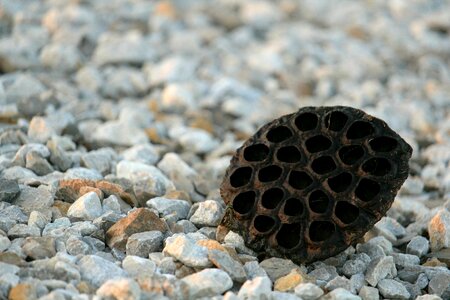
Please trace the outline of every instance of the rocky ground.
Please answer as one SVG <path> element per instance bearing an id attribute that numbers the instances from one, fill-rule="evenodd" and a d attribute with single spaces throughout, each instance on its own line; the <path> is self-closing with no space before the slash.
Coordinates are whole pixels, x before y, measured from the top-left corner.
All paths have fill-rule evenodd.
<path id="1" fill-rule="evenodd" d="M 450 2 L 419 0 L 374 1 L 279 0 L 158 1 L 136 0 L 66 0 L 0 0 L 0 299 L 212 299 L 450 299 Z M 299 266 L 288 260 L 271 257 L 260 262 L 237 234 L 215 235 L 225 207 L 217 189 L 234 150 L 262 124 L 306 105 L 353 105 L 383 119 L 414 147 L 410 175 L 387 215 L 367 235 L 365 241 L 330 259 Z"/>

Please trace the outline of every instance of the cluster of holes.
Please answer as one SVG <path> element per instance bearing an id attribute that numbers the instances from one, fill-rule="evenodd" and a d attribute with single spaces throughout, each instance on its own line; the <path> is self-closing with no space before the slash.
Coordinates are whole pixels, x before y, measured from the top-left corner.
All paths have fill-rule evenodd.
<path id="1" fill-rule="evenodd" d="M 373 152 L 381 154 L 395 150 L 398 146 L 398 141 L 392 137 L 386 136 L 370 137 L 376 132 L 371 122 L 359 120 L 348 125 L 349 117 L 341 111 L 333 111 L 326 114 L 323 119 L 323 125 L 329 132 L 329 136 L 333 136 L 349 127 L 343 134 L 353 144 L 340 147 L 337 153 L 337 159 L 348 167 L 357 163 L 361 165 L 361 170 L 370 176 L 383 176 L 392 171 L 392 164 L 387 158 L 377 156 L 362 161 L 367 153 L 359 139 L 369 139 L 368 145 Z M 302 217 L 307 209 L 313 213 L 322 215 L 331 210 L 336 219 L 341 223 L 345 225 L 351 224 L 357 220 L 360 214 L 358 207 L 344 200 L 334 203 L 323 189 L 315 189 L 302 199 L 287 195 L 283 189 L 276 187 L 272 187 L 261 193 L 260 202 L 261 206 L 269 210 L 274 210 L 281 206 L 282 213 L 289 217 Z M 357 199 L 364 202 L 372 201 L 380 195 L 381 187 L 378 182 L 369 178 L 354 178 L 352 174 L 343 170 L 339 174 L 327 177 L 325 181 L 330 191 L 337 193 L 348 192 L 353 182 L 357 183 L 354 192 Z M 249 162 L 263 162 L 269 157 L 275 156 L 277 162 L 292 164 L 302 161 L 302 154 L 297 145 L 277 145 L 273 151 L 264 143 L 256 143 L 245 148 L 243 152 L 244 159 Z M 295 248 L 301 243 L 302 225 L 298 223 L 280 224 L 275 236 L 278 245 L 287 249 Z M 322 242 L 329 239 L 336 231 L 336 226 L 332 221 L 324 220 L 313 220 L 306 229 L 311 242 Z M 233 201 L 233 209 L 238 213 L 244 215 L 254 211 L 257 200 L 255 191 L 246 191 L 238 194 Z M 314 135 L 309 135 L 304 144 L 306 153 L 314 154 L 330 150 L 333 142 L 330 138 L 321 133 Z M 314 182 L 313 177 L 303 170 L 292 170 L 288 173 L 287 182 L 293 189 L 301 191 L 311 186 Z M 318 176 L 323 176 L 335 171 L 338 167 L 333 157 L 329 155 L 321 155 L 312 161 L 310 167 Z M 295 130 L 306 132 L 314 130 L 319 126 L 319 117 L 315 113 L 305 112 L 297 116 L 294 120 Z M 284 125 L 278 125 L 268 130 L 265 136 L 268 142 L 278 144 L 288 140 L 294 136 L 293 130 Z M 283 169 L 275 163 L 261 168 L 257 173 L 257 179 L 262 183 L 274 182 L 282 177 Z M 230 184 L 236 188 L 244 187 L 252 180 L 252 167 L 239 167 L 230 175 Z M 253 220 L 253 228 L 261 234 L 269 234 L 276 226 L 276 221 L 273 216 L 257 215 Z"/>

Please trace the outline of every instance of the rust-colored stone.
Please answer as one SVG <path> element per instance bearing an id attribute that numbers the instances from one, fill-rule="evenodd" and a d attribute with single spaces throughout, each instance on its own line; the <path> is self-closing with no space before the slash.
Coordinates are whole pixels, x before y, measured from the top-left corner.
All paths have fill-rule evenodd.
<path id="1" fill-rule="evenodd" d="M 8 300 L 24 300 L 37 299 L 37 291 L 35 287 L 31 284 L 24 283 L 20 283 L 10 289 Z"/>
<path id="2" fill-rule="evenodd" d="M 105 195 L 105 197 L 112 195 L 119 197 L 133 207 L 137 207 L 138 206 L 138 202 L 135 195 L 133 193 L 129 192 L 126 191 L 125 188 L 118 184 L 109 182 L 109 181 L 102 180 L 96 182 L 95 186 L 101 190 Z"/>
<path id="3" fill-rule="evenodd" d="M 95 185 L 95 181 L 91 180 L 83 179 L 69 179 L 67 180 L 61 180 L 60 179 L 58 188 L 56 192 L 56 197 L 65 201 L 66 202 L 72 203 L 78 199 L 81 195 L 80 194 L 80 189 L 83 187 L 87 186 L 94 187 Z"/>
<path id="4" fill-rule="evenodd" d="M 110 248 L 116 248 L 122 251 L 125 251 L 126 245 L 128 239 L 132 234 L 146 231 L 150 231 L 157 230 L 163 232 L 167 232 L 167 226 L 165 222 L 160 219 L 157 215 L 148 209 L 144 208 L 138 208 L 130 213 L 125 217 L 121 219 L 115 224 L 109 228 L 109 229 L 106 233 L 106 242 Z"/>
<path id="5" fill-rule="evenodd" d="M 232 159 L 221 186 L 221 194 L 228 208 L 221 224 L 242 235 L 248 247 L 263 255 L 288 258 L 298 263 L 310 262 L 336 255 L 361 238 L 389 209 L 397 192 L 408 176 L 408 162 L 413 149 L 383 121 L 354 108 L 337 106 L 333 107 L 305 107 L 295 113 L 281 117 L 263 126 L 238 149 Z"/>

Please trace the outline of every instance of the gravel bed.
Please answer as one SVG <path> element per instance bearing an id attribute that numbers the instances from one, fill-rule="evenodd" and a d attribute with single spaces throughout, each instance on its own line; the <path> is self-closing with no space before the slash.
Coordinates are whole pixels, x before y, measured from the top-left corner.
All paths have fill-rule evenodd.
<path id="1" fill-rule="evenodd" d="M 364 299 L 450 299 L 450 1 L 399 0 L 394 1 L 270 0 L 188 0 L 158 1 L 138 0 L 16 1 L 0 0 L 0 299 L 228 299 Z M 226 209 L 218 189 L 234 150 L 267 121 L 312 105 L 345 105 L 359 108 L 384 120 L 414 148 L 409 175 L 387 215 L 357 244 L 334 257 L 299 266 L 288 259 L 257 257 L 238 234 L 218 227 Z"/>

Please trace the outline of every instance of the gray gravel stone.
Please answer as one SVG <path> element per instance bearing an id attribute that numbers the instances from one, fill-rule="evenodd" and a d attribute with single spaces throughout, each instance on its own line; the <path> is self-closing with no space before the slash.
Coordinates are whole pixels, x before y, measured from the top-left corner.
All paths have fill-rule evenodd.
<path id="1" fill-rule="evenodd" d="M 217 226 L 220 222 L 225 212 L 223 207 L 217 202 L 213 200 L 206 200 L 206 201 L 198 203 L 198 207 L 190 218 L 191 222 L 198 227 L 209 226 Z"/>
<path id="2" fill-rule="evenodd" d="M 190 205 L 187 201 L 183 200 L 171 199 L 163 197 L 155 197 L 146 202 L 146 204 L 148 207 L 156 209 L 159 213 L 162 218 L 171 214 L 176 214 L 176 220 L 181 219 L 185 219 L 188 215 L 190 209 Z"/>
<path id="3" fill-rule="evenodd" d="M 11 244 L 11 241 L 7 238 L 9 237 L 4 236 L 0 236 L 0 252 L 3 252 L 8 249 Z"/>
<path id="4" fill-rule="evenodd" d="M 271 280 L 267 277 L 257 277 L 251 280 L 247 280 L 241 287 L 237 296 L 241 299 L 259 299 L 268 294 L 271 292 L 271 288 L 272 284 Z"/>
<path id="5" fill-rule="evenodd" d="M 46 211 L 54 204 L 54 199 L 52 193 L 44 186 L 40 186 L 36 188 L 25 186 L 21 186 L 21 192 L 19 196 L 12 203 L 22 208 L 26 212 L 30 213 L 33 211 Z"/>
<path id="6" fill-rule="evenodd" d="M 11 273 L 6 273 L 5 275 L 3 272 L 1 276 L 0 274 L 0 296 L 4 299 L 8 299 L 8 297 L 10 289 L 18 284 L 20 280 L 20 277 Z"/>
<path id="7" fill-rule="evenodd" d="M 246 273 L 248 279 L 251 280 L 257 277 L 268 277 L 268 275 L 266 271 L 259 265 L 258 261 L 249 261 L 244 264 L 244 269 Z"/>
<path id="8" fill-rule="evenodd" d="M 137 256 L 131 255 L 127 255 L 122 262 L 122 266 L 125 271 L 131 276 L 136 277 L 151 277 L 155 273 L 156 269 L 156 264 L 152 261 L 148 259 Z"/>
<path id="9" fill-rule="evenodd" d="M 294 264 L 291 260 L 274 257 L 263 260 L 259 265 L 267 272 L 267 273 L 270 279 L 274 282 L 281 277 L 282 277 L 290 273 L 292 269 L 299 268 L 300 268 L 298 265 Z"/>
<path id="10" fill-rule="evenodd" d="M 420 258 L 414 255 L 401 253 L 393 253 L 392 255 L 394 259 L 395 265 L 402 268 L 403 267 L 411 265 L 419 265 L 420 263 Z"/>
<path id="11" fill-rule="evenodd" d="M 159 231 L 146 231 L 148 232 L 143 232 L 132 234 L 128 239 L 126 246 L 126 251 L 127 255 L 131 255 L 143 257 L 148 257 L 149 253 L 163 250 L 162 249 L 163 233 Z"/>
<path id="12" fill-rule="evenodd" d="M 188 285 L 190 298 L 194 299 L 202 297 L 209 297 L 221 294 L 230 289 L 233 285 L 232 279 L 230 277 L 227 273 L 219 269 L 205 269 L 201 271 L 183 278 L 182 281 Z"/>
<path id="13" fill-rule="evenodd" d="M 400 283 L 392 279 L 384 279 L 380 280 L 377 286 L 379 291 L 383 297 L 387 298 L 402 299 L 409 299 L 410 295 L 406 288 Z"/>
<path id="14" fill-rule="evenodd" d="M 116 154 L 111 148 L 103 148 L 93 151 L 91 151 L 81 156 L 81 162 L 80 160 L 82 166 L 87 168 L 96 170 L 100 173 L 105 176 L 111 172 L 111 167 L 115 160 Z"/>
<path id="15" fill-rule="evenodd" d="M 19 186 L 16 181 L 0 178 L 0 201 L 8 202 L 11 203 L 16 197 L 20 192 Z"/>
<path id="16" fill-rule="evenodd" d="M 298 295 L 301 299 L 306 300 L 315 300 L 321 297 L 324 293 L 322 289 L 316 285 L 312 283 L 301 283 L 295 287 L 295 294 Z"/>
<path id="17" fill-rule="evenodd" d="M 93 220 L 98 217 L 102 214 L 102 208 L 100 200 L 98 196 L 95 192 L 88 192 L 76 200 L 70 207 L 67 212 L 67 217 L 74 219 L 89 220 Z"/>
<path id="18" fill-rule="evenodd" d="M 450 248 L 450 212 L 442 207 L 438 212 L 430 221 L 428 225 L 428 231 L 430 238 L 429 237 L 430 243 L 430 247 L 432 251 L 437 251 L 443 248 Z"/>
<path id="19" fill-rule="evenodd" d="M 159 157 L 158 153 L 153 145 L 149 143 L 145 144 L 137 145 L 129 148 L 123 152 L 122 153 L 123 158 L 128 161 L 133 161 L 143 163 L 149 165 L 153 165 L 158 161 Z M 163 169 L 159 166 L 158 167 L 165 173 Z"/>
<path id="20" fill-rule="evenodd" d="M 393 256 L 386 256 L 384 257 L 380 257 L 373 260 L 371 262 L 368 266 L 366 272 L 366 281 L 372 286 L 377 286 L 378 282 L 383 279 L 389 276 L 389 277 L 393 278 L 397 275 L 397 271 L 394 262 Z"/>
<path id="21" fill-rule="evenodd" d="M 92 249 L 89 244 L 82 240 L 81 237 L 74 236 L 70 236 L 67 240 L 66 243 L 66 247 L 67 253 L 74 256 L 79 255 L 83 255 L 92 254 Z"/>
<path id="22" fill-rule="evenodd" d="M 148 143 L 148 139 L 143 129 L 137 127 L 129 124 L 125 124 L 121 122 L 117 121 L 110 121 L 101 125 L 96 128 L 92 135 L 93 141 L 98 144 L 104 146 L 131 146 L 136 145 Z"/>
<path id="23" fill-rule="evenodd" d="M 27 237 L 22 247 L 23 252 L 30 258 L 34 260 L 39 259 L 50 258 L 56 255 L 55 240 L 51 237 Z"/>
<path id="24" fill-rule="evenodd" d="M 29 226 L 34 226 L 39 228 L 42 230 L 51 220 L 51 214 L 47 212 L 32 211 L 29 216 L 28 223 Z"/>
<path id="25" fill-rule="evenodd" d="M 432 276 L 428 276 L 431 277 L 429 282 L 428 291 L 431 294 L 435 294 L 443 298 L 443 299 L 447 299 L 450 295 L 450 272 L 440 272 Z"/>
<path id="26" fill-rule="evenodd" d="M 18 238 L 30 237 L 35 236 L 40 236 L 41 232 L 39 228 L 34 226 L 30 226 L 25 224 L 15 224 L 8 232 L 8 236 L 13 239 Z"/>
<path id="27" fill-rule="evenodd" d="M 126 272 L 122 269 L 113 263 L 107 260 L 96 255 L 88 255 L 83 257 L 78 261 L 77 265 L 79 266 L 82 279 L 87 281 L 94 286 L 98 287 L 108 280 L 117 277 L 126 277 Z"/>
<path id="28" fill-rule="evenodd" d="M 411 240 L 407 245 L 406 249 L 406 253 L 414 255 L 421 257 L 428 253 L 429 249 L 429 243 L 427 239 L 421 236 L 416 236 L 411 239 Z"/>
<path id="29" fill-rule="evenodd" d="M 173 257 L 180 261 L 187 266 L 194 267 L 210 267 L 211 263 L 208 258 L 208 253 L 207 249 L 196 244 L 194 239 L 187 235 L 180 234 L 176 234 L 171 237 L 167 238 L 165 242 L 165 246 L 162 252 Z"/>
<path id="30" fill-rule="evenodd" d="M 212 249 L 214 250 L 209 250 L 208 257 L 211 262 L 218 268 L 223 270 L 230 276 L 232 280 L 238 282 L 242 282 L 246 281 L 247 277 L 246 278 L 246 273 L 241 263 L 232 258 L 229 254 L 220 250 L 216 250 Z"/>
<path id="31" fill-rule="evenodd" d="M 350 292 L 342 288 L 338 288 L 330 292 L 321 298 L 321 300 L 359 300 L 362 299 L 358 296 L 354 295 Z"/>
<path id="32" fill-rule="evenodd" d="M 350 291 L 351 289 L 351 285 L 350 280 L 343 276 L 337 276 L 329 281 L 325 286 L 325 290 L 326 289 L 329 291 L 339 288 L 343 288 Z"/>
<path id="33" fill-rule="evenodd" d="M 359 292 L 359 296 L 363 299 L 361 300 L 379 300 L 379 294 L 378 289 L 368 286 L 363 286 Z"/>
<path id="34" fill-rule="evenodd" d="M 362 260 L 358 259 L 353 259 L 355 260 L 349 260 L 345 262 L 342 268 L 342 273 L 347 276 L 349 277 L 355 274 L 362 273 L 364 273 L 367 267 L 368 263 Z"/>
<path id="35" fill-rule="evenodd" d="M 84 179 L 95 180 L 99 180 L 103 179 L 103 176 L 97 170 L 89 169 L 82 167 L 75 167 L 77 168 L 72 168 L 67 170 L 64 176 L 64 179 Z"/>
<path id="36" fill-rule="evenodd" d="M 37 152 L 33 151 L 29 151 L 26 155 L 26 163 L 25 167 L 31 170 L 38 175 L 42 176 L 50 173 L 54 171 L 54 170 L 50 163 L 43 157 Z"/>

